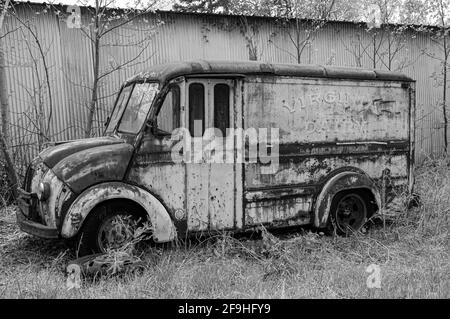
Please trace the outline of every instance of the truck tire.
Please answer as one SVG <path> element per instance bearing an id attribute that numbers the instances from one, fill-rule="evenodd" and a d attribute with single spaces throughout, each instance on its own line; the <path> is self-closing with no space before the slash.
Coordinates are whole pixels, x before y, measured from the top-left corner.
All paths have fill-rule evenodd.
<path id="1" fill-rule="evenodd" d="M 356 191 L 344 191 L 335 195 L 331 205 L 329 221 L 329 227 L 332 232 L 339 235 L 348 236 L 361 230 L 366 222 L 368 213 L 368 203 L 364 196 Z"/>
<path id="2" fill-rule="evenodd" d="M 99 205 L 90 212 L 83 225 L 77 237 L 76 252 L 78 257 L 100 253 L 105 253 L 110 249 L 117 249 L 129 242 L 133 238 L 134 230 L 138 227 L 142 225 L 143 219 L 142 209 L 126 202 L 118 201 L 113 201 Z"/>

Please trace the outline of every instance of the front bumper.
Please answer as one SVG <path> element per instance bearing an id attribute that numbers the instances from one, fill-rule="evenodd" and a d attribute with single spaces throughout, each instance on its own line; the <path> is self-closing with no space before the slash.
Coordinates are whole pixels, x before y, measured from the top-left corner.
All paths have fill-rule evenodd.
<path id="1" fill-rule="evenodd" d="M 59 238 L 58 229 L 44 225 L 38 222 L 40 219 L 37 209 L 38 199 L 36 194 L 27 192 L 19 188 L 19 194 L 18 203 L 19 209 L 16 213 L 16 218 L 20 229 L 25 232 L 38 237 L 52 239 Z"/>

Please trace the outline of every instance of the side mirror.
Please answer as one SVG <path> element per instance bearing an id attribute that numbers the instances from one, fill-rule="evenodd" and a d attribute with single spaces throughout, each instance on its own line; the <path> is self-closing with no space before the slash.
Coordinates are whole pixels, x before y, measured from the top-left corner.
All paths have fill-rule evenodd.
<path id="1" fill-rule="evenodd" d="M 153 135 L 155 134 L 156 124 L 156 123 L 150 120 L 146 122 L 146 131 L 148 131 L 152 133 Z"/>
<path id="2" fill-rule="evenodd" d="M 151 121 L 147 122 L 146 127 L 147 125 L 147 129 L 149 129 L 153 136 L 157 137 L 158 138 L 166 137 L 171 135 L 171 133 L 165 131 L 158 128 L 156 120 L 155 121 Z"/>

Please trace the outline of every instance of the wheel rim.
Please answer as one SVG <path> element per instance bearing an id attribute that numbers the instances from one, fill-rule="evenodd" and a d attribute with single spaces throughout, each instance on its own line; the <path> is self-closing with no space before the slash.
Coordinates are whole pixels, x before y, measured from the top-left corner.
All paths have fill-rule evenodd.
<path id="1" fill-rule="evenodd" d="M 346 233 L 357 231 L 361 228 L 364 222 L 366 214 L 366 207 L 364 202 L 362 198 L 355 194 L 348 194 L 343 197 L 339 202 L 337 206 L 336 213 L 336 226 L 342 231 Z"/>
<path id="2" fill-rule="evenodd" d="M 100 249 L 103 253 L 111 249 L 117 249 L 124 246 L 124 245 L 132 240 L 134 236 L 134 232 L 137 227 L 137 220 L 132 216 L 128 214 L 118 214 L 107 218 L 101 225 L 98 232 L 97 239 L 98 245 Z"/>

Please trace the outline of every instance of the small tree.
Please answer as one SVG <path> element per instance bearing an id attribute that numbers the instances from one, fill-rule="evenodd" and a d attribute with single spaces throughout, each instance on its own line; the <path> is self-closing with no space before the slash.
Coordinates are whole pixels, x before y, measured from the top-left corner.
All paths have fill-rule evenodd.
<path id="1" fill-rule="evenodd" d="M 210 13 L 220 13 L 244 16 L 242 15 L 263 16 L 275 16 L 277 13 L 277 5 L 271 0 L 193 0 L 180 0 L 172 6 L 174 11 L 185 12 Z"/>
<path id="2" fill-rule="evenodd" d="M 174 4 L 173 7 L 174 10 L 184 12 L 192 12 L 213 13 L 222 12 L 228 14 L 231 10 L 233 0 L 193 0 L 195 1 L 189 0 L 179 0 L 179 2 Z"/>
<path id="3" fill-rule="evenodd" d="M 3 26 L 4 18 L 7 12 L 10 2 L 9 0 L 6 0 L 1 9 L 0 18 L 0 101 L 2 124 L 2 128 L 0 131 L 0 149 L 4 158 L 6 170 L 12 194 L 17 199 L 17 190 L 18 180 L 13 161 L 10 153 L 8 137 L 9 119 L 8 95 L 7 92 L 5 68 L 5 62 L 3 48 Z"/>
<path id="4" fill-rule="evenodd" d="M 360 19 L 366 21 L 366 23 L 360 23 L 358 32 L 349 41 L 347 35 L 344 35 L 341 41 L 348 52 L 354 56 L 356 66 L 362 67 L 365 59 L 370 60 L 370 67 L 375 68 L 383 68 L 394 71 L 400 71 L 413 62 L 415 60 L 404 53 L 402 58 L 400 53 L 406 50 L 406 45 L 408 41 L 408 27 L 401 24 L 396 24 L 398 18 L 402 12 L 402 2 L 399 0 L 377 0 L 375 1 L 367 1 L 361 3 L 361 10 Z"/>
<path id="5" fill-rule="evenodd" d="M 132 58 L 126 61 L 110 63 L 107 67 L 101 69 L 102 49 L 109 45 L 105 40 L 109 34 L 115 32 L 120 28 L 130 25 L 139 18 L 145 19 L 145 15 L 154 12 L 154 7 L 157 2 L 156 0 L 135 0 L 132 7 L 118 10 L 113 7 L 116 5 L 116 0 L 95 0 L 95 5 L 93 9 L 89 8 L 88 9 L 92 17 L 88 25 L 81 25 L 80 31 L 92 41 L 94 58 L 93 65 L 93 81 L 91 89 L 91 96 L 88 108 L 88 117 L 85 132 L 85 137 L 91 137 L 95 114 L 98 109 L 99 93 L 98 95 L 99 88 L 103 79 L 117 71 L 136 63 L 150 44 L 150 37 L 154 35 L 154 30 L 160 22 L 151 26 L 145 30 L 139 30 L 143 33 L 146 34 L 144 38 L 139 40 L 134 43 L 128 43 L 129 46 L 133 45 L 141 47 L 140 51 Z M 82 0 L 80 4 L 87 5 Z"/>
<path id="6" fill-rule="evenodd" d="M 15 6 L 11 6 L 10 16 L 19 23 L 19 27 L 17 31 L 22 33 L 22 38 L 25 43 L 37 81 L 37 87 L 32 90 L 25 88 L 32 102 L 34 119 L 27 114 L 30 124 L 35 130 L 33 135 L 37 135 L 38 147 L 38 151 L 42 150 L 44 143 L 51 140 L 50 133 L 51 124 L 53 109 L 52 87 L 50 83 L 50 76 L 49 71 L 50 67 L 47 60 L 47 48 L 44 47 L 33 21 L 23 19 L 16 11 Z"/>
<path id="7" fill-rule="evenodd" d="M 424 20 L 436 25 L 435 29 L 431 31 L 431 40 L 434 44 L 434 48 L 431 49 L 427 48 L 423 50 L 423 53 L 433 59 L 439 61 L 440 67 L 440 71 L 436 73 L 432 74 L 432 76 L 439 85 L 442 86 L 442 97 L 440 105 L 442 111 L 444 143 L 444 152 L 448 153 L 448 112 L 447 108 L 448 98 L 448 75 L 449 67 L 450 45 L 449 31 L 450 25 L 450 0 L 431 0 L 425 3 L 427 4 L 422 15 Z M 427 29 L 418 27 L 422 30 Z"/>
<path id="8" fill-rule="evenodd" d="M 248 17 L 242 16 L 239 19 L 239 31 L 245 40 L 247 48 L 248 48 L 249 60 L 256 61 L 260 59 L 262 54 L 262 49 L 261 44 L 259 40 L 259 26 L 253 21 L 249 21 Z"/>
<path id="9" fill-rule="evenodd" d="M 277 47 L 273 40 L 270 41 L 278 48 L 284 51 L 294 58 L 297 63 L 303 63 L 302 58 L 305 51 L 313 42 L 317 34 L 325 25 L 332 16 L 335 10 L 336 0 L 306 0 L 301 2 L 292 0 L 279 0 L 274 3 L 277 5 L 276 14 L 280 18 L 279 22 L 280 32 L 276 32 L 272 34 L 272 38 L 276 37 L 278 33 L 285 34 L 294 48 L 294 52 Z"/>

